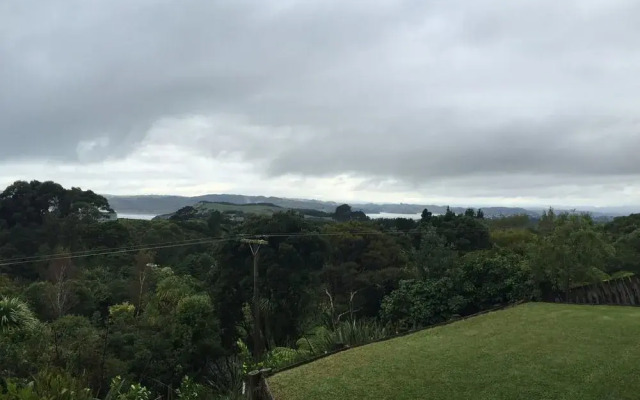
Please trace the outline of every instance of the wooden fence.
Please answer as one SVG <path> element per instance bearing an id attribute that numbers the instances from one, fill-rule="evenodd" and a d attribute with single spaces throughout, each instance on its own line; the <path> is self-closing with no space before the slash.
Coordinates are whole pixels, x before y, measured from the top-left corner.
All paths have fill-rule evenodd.
<path id="1" fill-rule="evenodd" d="M 556 294 L 554 301 L 558 302 L 578 304 L 624 305 L 629 306 L 640 306 L 640 278 L 637 276 L 631 276 L 597 283 L 574 288 L 569 291 L 568 294 L 562 293 Z"/>
<path id="2" fill-rule="evenodd" d="M 270 390 L 267 378 L 271 373 L 271 369 L 263 369 L 249 372 L 246 378 L 246 391 L 245 395 L 247 400 L 275 400 Z"/>

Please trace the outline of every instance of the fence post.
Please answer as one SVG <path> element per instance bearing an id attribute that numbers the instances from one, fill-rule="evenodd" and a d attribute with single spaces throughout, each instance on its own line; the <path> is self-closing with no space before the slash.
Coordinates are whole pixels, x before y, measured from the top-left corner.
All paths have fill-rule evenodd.
<path id="1" fill-rule="evenodd" d="M 261 377 L 264 379 L 269 376 L 272 370 L 271 368 L 264 368 L 259 371 L 261 373 Z"/>
<path id="2" fill-rule="evenodd" d="M 260 370 L 260 383 L 259 388 L 260 396 L 260 400 L 274 400 L 271 392 L 267 383 L 267 378 L 271 375 L 272 369 L 270 368 L 264 368 Z"/>
<path id="3" fill-rule="evenodd" d="M 636 299 L 637 303 L 640 303 L 640 289 L 638 286 L 638 280 L 634 277 L 629 277 L 629 282 L 634 296 Z"/>
<path id="4" fill-rule="evenodd" d="M 259 394 L 258 390 L 259 386 L 261 373 L 257 370 L 253 370 L 247 374 L 247 390 L 246 392 L 248 400 L 259 400 Z"/>

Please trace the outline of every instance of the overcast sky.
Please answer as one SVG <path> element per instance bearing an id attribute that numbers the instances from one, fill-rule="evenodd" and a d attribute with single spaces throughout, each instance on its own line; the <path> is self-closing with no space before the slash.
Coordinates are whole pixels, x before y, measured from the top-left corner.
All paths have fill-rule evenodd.
<path id="1" fill-rule="evenodd" d="M 0 187 L 19 179 L 50 180 L 112 194 L 181 194 L 228 193 L 272 195 L 346 201 L 415 202 L 461 205 L 640 205 L 640 2 L 631 0 L 446 1 L 244 0 L 1 0 L 0 11 Z"/>

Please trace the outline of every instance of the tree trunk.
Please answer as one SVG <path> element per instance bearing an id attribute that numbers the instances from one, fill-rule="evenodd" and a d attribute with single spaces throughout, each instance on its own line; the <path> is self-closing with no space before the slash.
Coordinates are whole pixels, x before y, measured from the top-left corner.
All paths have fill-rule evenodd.
<path id="1" fill-rule="evenodd" d="M 262 350 L 261 329 L 259 298 L 259 270 L 258 266 L 259 260 L 259 254 L 260 253 L 256 252 L 253 257 L 253 282 L 254 288 L 253 297 L 254 319 L 254 360 L 258 362 L 262 354 Z"/>

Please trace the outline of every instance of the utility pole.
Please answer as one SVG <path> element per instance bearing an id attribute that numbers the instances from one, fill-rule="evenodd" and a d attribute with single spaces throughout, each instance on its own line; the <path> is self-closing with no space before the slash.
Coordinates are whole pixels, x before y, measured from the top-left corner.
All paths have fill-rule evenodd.
<path id="1" fill-rule="evenodd" d="M 258 284 L 259 276 L 258 263 L 260 246 L 268 244 L 267 241 L 259 239 L 242 239 L 241 242 L 249 244 L 253 257 L 253 283 L 254 287 L 253 292 L 253 305 L 254 327 L 253 335 L 254 347 L 254 360 L 258 362 L 262 353 L 263 347 L 261 337 L 260 320 L 259 289 Z"/>

